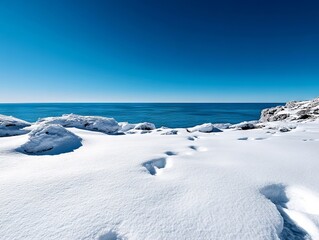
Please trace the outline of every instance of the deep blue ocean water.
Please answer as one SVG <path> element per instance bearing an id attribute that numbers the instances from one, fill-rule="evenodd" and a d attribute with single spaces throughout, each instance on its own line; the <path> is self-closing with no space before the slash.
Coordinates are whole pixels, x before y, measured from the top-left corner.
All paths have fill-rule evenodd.
<path id="1" fill-rule="evenodd" d="M 83 115 L 94 115 L 99 116 L 112 117 L 119 121 L 126 121 L 131 123 L 135 123 L 147 121 L 153 123 L 158 127 L 162 126 L 171 127 L 189 127 L 207 122 L 218 123 L 236 123 L 244 121 L 255 120 L 259 119 L 261 110 L 265 108 L 281 105 L 283 103 L 30 103 L 28 104 L 0 104 L 0 114 L 9 115 L 28 121 L 33 122 L 40 118 L 51 116 L 59 116 L 63 114 L 73 113 Z"/>

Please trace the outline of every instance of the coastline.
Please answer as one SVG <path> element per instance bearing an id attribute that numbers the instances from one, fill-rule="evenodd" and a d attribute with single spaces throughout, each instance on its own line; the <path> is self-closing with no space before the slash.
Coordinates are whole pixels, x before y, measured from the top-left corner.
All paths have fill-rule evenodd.
<path id="1" fill-rule="evenodd" d="M 62 118 L 49 118 L 39 121 L 38 126 L 23 126 L 28 123 L 19 122 L 21 129 L 14 129 L 31 131 L 39 142 L 38 147 L 47 140 L 47 135 L 56 136 L 64 141 L 54 143 L 65 147 L 73 135 L 80 137 L 82 145 L 65 153 L 40 153 L 26 154 L 15 150 L 30 141 L 30 133 L 24 132 L 20 135 L 0 138 L 0 182 L 1 186 L 0 211 L 0 236 L 6 239 L 192 239 L 287 239 L 292 236 L 302 238 L 310 237 L 316 240 L 319 236 L 319 179 L 317 175 L 319 164 L 317 155 L 319 143 L 319 122 L 317 118 L 297 119 L 303 115 L 296 114 L 302 109 L 298 106 L 298 111 L 291 111 L 290 115 L 277 121 L 257 121 L 232 125 L 226 127 L 209 124 L 188 128 L 157 128 L 150 124 L 117 124 L 110 120 L 80 117 L 73 115 Z M 269 117 L 279 116 L 287 113 L 287 109 L 268 111 Z M 47 129 L 42 126 L 61 124 L 61 128 Z M 317 110 L 317 105 L 309 109 Z M 54 142 L 51 137 L 47 142 Z"/>

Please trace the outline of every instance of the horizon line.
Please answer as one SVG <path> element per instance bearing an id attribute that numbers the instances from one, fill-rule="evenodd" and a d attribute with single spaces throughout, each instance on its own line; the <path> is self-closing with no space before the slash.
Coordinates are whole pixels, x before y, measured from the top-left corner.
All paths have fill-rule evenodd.
<path id="1" fill-rule="evenodd" d="M 96 104 L 135 104 L 139 103 L 144 104 L 195 104 L 193 103 L 200 104 L 215 104 L 213 103 L 220 104 L 236 104 L 245 103 L 249 104 L 260 103 L 278 103 L 280 104 L 285 103 L 288 101 L 282 102 L 276 102 L 278 101 L 272 102 L 266 102 L 261 101 L 255 102 L 246 102 L 242 101 L 236 102 L 73 102 L 69 101 L 71 102 L 0 102 L 0 104 L 89 104 L 87 103 Z"/>

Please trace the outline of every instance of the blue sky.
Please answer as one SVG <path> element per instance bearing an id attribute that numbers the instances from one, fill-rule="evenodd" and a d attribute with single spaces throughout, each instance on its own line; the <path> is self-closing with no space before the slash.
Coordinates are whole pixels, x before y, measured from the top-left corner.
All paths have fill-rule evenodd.
<path id="1" fill-rule="evenodd" d="M 0 0 L 0 102 L 205 102 L 279 102 L 319 97 L 319 1 L 275 0 L 192 1 L 184 0 L 173 1 L 127 0 L 97 1 L 41 0 Z"/>

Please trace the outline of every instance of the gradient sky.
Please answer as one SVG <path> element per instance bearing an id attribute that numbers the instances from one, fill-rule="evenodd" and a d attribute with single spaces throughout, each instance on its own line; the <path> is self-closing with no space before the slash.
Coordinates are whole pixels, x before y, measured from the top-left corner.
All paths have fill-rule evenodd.
<path id="1" fill-rule="evenodd" d="M 159 1 L 145 0 L 136 1 L 132 0 L 72 0 L 0 0 L 0 102 L 181 102 L 279 102 L 312 98 L 319 96 L 319 1 L 297 0 L 233 0 L 213 1 L 163 0 Z"/>

